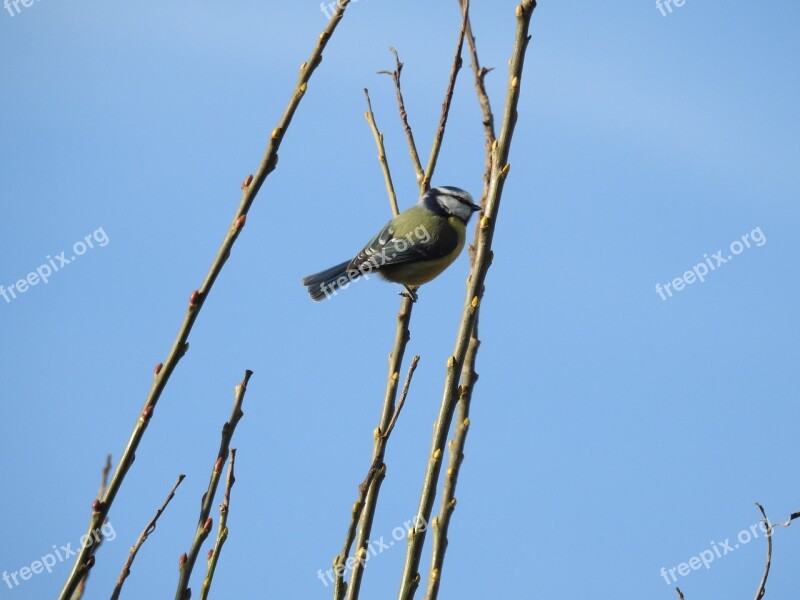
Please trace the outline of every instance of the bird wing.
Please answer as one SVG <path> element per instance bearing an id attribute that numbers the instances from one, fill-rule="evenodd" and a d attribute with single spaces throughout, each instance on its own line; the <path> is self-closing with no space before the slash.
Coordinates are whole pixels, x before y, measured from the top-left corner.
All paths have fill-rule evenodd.
<path id="1" fill-rule="evenodd" d="M 425 242 L 411 231 L 402 236 L 395 230 L 394 221 L 390 221 L 353 259 L 347 269 L 362 269 L 367 266 L 377 269 L 384 265 L 396 265 L 411 262 L 433 260 L 449 254 L 458 244 L 458 235 L 450 226 L 438 227 L 434 232 L 427 232 L 428 238 Z"/>

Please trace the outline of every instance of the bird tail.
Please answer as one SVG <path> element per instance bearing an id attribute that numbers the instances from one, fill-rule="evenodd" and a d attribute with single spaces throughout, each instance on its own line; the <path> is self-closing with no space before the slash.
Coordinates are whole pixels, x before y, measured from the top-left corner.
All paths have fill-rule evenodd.
<path id="1" fill-rule="evenodd" d="M 337 280 L 344 276 L 348 278 L 348 283 L 357 277 L 361 274 L 358 270 L 348 275 L 348 267 L 351 261 L 347 261 L 320 272 L 306 277 L 302 281 L 313 301 L 319 301 L 334 294 L 339 287 Z"/>

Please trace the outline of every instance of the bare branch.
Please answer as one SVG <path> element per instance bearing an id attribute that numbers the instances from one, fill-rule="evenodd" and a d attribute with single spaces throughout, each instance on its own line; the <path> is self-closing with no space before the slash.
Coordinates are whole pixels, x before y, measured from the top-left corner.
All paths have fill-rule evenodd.
<path id="1" fill-rule="evenodd" d="M 445 554 L 448 544 L 448 531 L 451 518 L 457 503 L 455 495 L 460 468 L 464 458 L 463 452 L 470 423 L 469 413 L 472 391 L 478 377 L 474 369 L 474 363 L 480 343 L 475 332 L 470 341 L 461 375 L 462 382 L 459 388 L 458 410 L 454 436 L 449 445 L 449 462 L 445 478 L 439 515 L 433 518 L 431 523 L 432 535 L 432 543 L 431 564 L 428 577 L 428 584 L 424 598 L 428 600 L 436 600 L 438 594 Z"/>
<path id="2" fill-rule="evenodd" d="M 209 551 L 206 577 L 203 584 L 201 592 L 200 600 L 206 600 L 207 598 L 222 548 L 228 536 L 227 519 L 230 502 L 231 489 L 235 482 L 234 469 L 236 450 L 235 448 L 231 448 L 225 489 L 222 503 L 220 505 L 220 517 L 218 525 L 218 532 L 214 547 Z"/>
<path id="3" fill-rule="evenodd" d="M 334 600 L 342 600 L 346 592 L 348 600 L 357 600 L 359 592 L 365 557 L 381 483 L 385 475 L 382 450 L 377 456 L 373 454 L 372 466 L 365 481 L 361 484 L 359 498 L 354 505 L 351 514 L 351 520 L 343 551 L 334 558 L 333 570 L 335 574 L 334 589 Z M 428 189 L 440 149 L 457 74 L 461 64 L 461 52 L 466 24 L 466 13 L 460 27 L 457 51 L 442 109 L 439 127 L 433 146 L 427 174 L 422 174 L 421 163 L 417 169 L 419 161 L 403 102 L 399 79 L 402 65 L 396 52 L 393 48 L 398 68 L 394 73 L 384 72 L 393 76 L 402 120 L 405 126 L 412 157 L 421 191 Z M 394 421 L 398 413 L 394 408 L 399 370 L 406 345 L 410 337 L 409 325 L 414 299 L 409 295 L 404 295 L 398 319 L 394 349 L 390 355 L 390 369 L 380 426 L 376 431 L 376 449 L 380 432 L 388 430 L 394 414 Z M 344 565 L 356 530 L 358 535 L 356 546 L 356 558 L 350 583 L 344 583 Z M 411 371 L 416 367 L 414 360 Z"/>
<path id="4" fill-rule="evenodd" d="M 366 477 L 359 487 L 359 494 L 351 513 L 351 518 L 342 552 L 334 560 L 335 583 L 334 590 L 334 598 L 341 599 L 346 592 L 349 598 L 357 598 L 360 590 L 361 572 L 363 565 L 360 560 L 356 560 L 349 584 L 343 582 L 345 564 L 358 531 L 357 554 L 367 546 L 377 500 L 377 492 L 372 493 L 372 502 L 367 501 L 368 492 L 374 489 L 372 485 L 377 475 L 382 481 L 387 467 L 383 461 L 388 440 L 404 405 L 413 375 L 420 358 L 417 354 L 412 359 L 400 397 L 387 423 L 382 417 L 381 424 L 375 431 L 372 461 Z M 361 520 L 361 529 L 357 528 Z"/>
<path id="5" fill-rule="evenodd" d="M 105 492 L 108 483 L 108 479 L 111 468 L 111 454 L 107 454 L 106 459 L 101 475 L 101 483 L 98 490 L 97 499 L 101 499 Z"/>
<path id="6" fill-rule="evenodd" d="M 439 124 L 437 129 L 425 174 L 420 188 L 425 192 L 430 186 L 430 182 L 437 162 L 441 147 L 458 72 L 460 70 L 462 63 L 461 53 L 468 19 L 469 1 L 465 0 L 465 4 L 462 11 L 462 22 L 460 27 L 455 55 L 441 112 Z"/>
<path id="7" fill-rule="evenodd" d="M 264 155 L 256 173 L 247 177 L 242 184 L 242 194 L 239 206 L 222 243 L 200 288 L 191 294 L 189 306 L 181 327 L 164 363 L 156 367 L 154 380 L 139 417 L 102 499 L 92 513 L 88 529 L 89 534 L 103 524 L 126 475 L 135 459 L 135 454 L 157 403 L 172 373 L 189 346 L 188 337 L 206 298 L 229 256 L 232 248 L 245 223 L 247 213 L 266 178 L 277 166 L 279 149 L 284 136 L 305 93 L 311 76 L 321 62 L 323 51 L 342 18 L 350 0 L 339 0 L 330 20 L 320 35 L 308 61 L 302 64 L 296 85 L 277 127 L 273 130 Z M 59 595 L 59 600 L 68 600 L 94 563 L 95 545 L 88 545 L 80 550 L 70 573 Z"/>
<path id="8" fill-rule="evenodd" d="M 388 426 L 386 430 L 382 435 L 383 440 L 387 440 L 393 430 L 406 399 L 408 393 L 411 380 L 420 358 L 419 355 L 415 355 L 412 359 L 401 394 L 400 398 Z"/>
<path id="9" fill-rule="evenodd" d="M 766 515 L 764 508 L 757 501 L 756 504 L 763 517 L 762 521 L 767 529 L 767 555 L 763 575 L 755 596 L 755 600 L 761 600 L 765 594 L 767 581 L 771 564 L 772 548 L 772 536 L 773 530 Z"/>
<path id="10" fill-rule="evenodd" d="M 139 550 L 149 536 L 155 531 L 157 522 L 163 512 L 174 496 L 177 489 L 185 477 L 182 473 L 177 479 L 169 494 L 156 513 L 154 517 L 146 526 L 131 549 L 128 557 L 123 567 L 111 596 L 111 600 L 118 600 L 125 580 L 129 576 L 131 567 Z"/>
<path id="11" fill-rule="evenodd" d="M 383 140 L 383 135 L 379 130 L 374 115 L 368 90 L 366 87 L 364 90 L 368 109 L 365 113 L 365 117 L 372 131 L 378 150 L 378 156 L 384 176 L 387 192 L 393 213 L 396 217 L 400 212 L 385 151 Z"/>
<path id="12" fill-rule="evenodd" d="M 760 503 L 756 502 L 756 505 L 762 515 L 762 521 L 766 527 L 767 541 L 767 553 L 764 570 L 761 581 L 755 595 L 755 600 L 761 600 L 764 596 L 766 592 L 766 585 L 768 578 L 771 564 L 772 552 L 772 538 L 775 526 L 788 527 L 795 518 L 800 518 L 800 512 L 792 513 L 786 521 L 778 523 L 771 524 L 766 515 L 764 508 Z"/>
<path id="13" fill-rule="evenodd" d="M 252 371 L 246 370 L 244 378 L 235 388 L 234 402 L 230 419 L 222 426 L 221 440 L 216 461 L 212 470 L 208 487 L 202 498 L 200 514 L 196 528 L 195 535 L 189 553 L 182 554 L 179 563 L 179 580 L 175 598 L 179 600 L 188 600 L 191 596 L 191 591 L 188 586 L 192 571 L 201 547 L 210 532 L 213 523 L 209 516 L 219 481 L 221 471 L 229 452 L 230 444 L 236 426 L 243 415 L 241 407 Z"/>
<path id="14" fill-rule="evenodd" d="M 485 153 L 486 157 L 484 177 L 484 186 L 481 196 L 481 203 L 482 207 L 487 194 L 492 165 L 491 158 L 491 149 L 496 138 L 494 127 L 494 118 L 489 97 L 485 87 L 485 77 L 492 69 L 481 67 L 477 52 L 476 41 L 472 31 L 471 20 L 467 17 L 466 38 L 471 57 L 471 62 L 475 83 L 476 94 L 481 108 L 482 118 L 485 134 Z M 459 4 L 463 10 L 465 0 L 459 0 Z"/>
<path id="15" fill-rule="evenodd" d="M 410 156 L 415 173 L 417 183 L 421 188 L 424 178 L 424 173 L 415 142 L 412 130 L 409 124 L 400 82 L 400 78 L 403 65 L 396 50 L 390 46 L 390 51 L 394 54 L 396 62 L 396 67 L 394 71 L 378 71 L 379 74 L 386 74 L 392 77 L 394 84 L 401 121 L 403 125 L 409 147 Z"/>
<path id="16" fill-rule="evenodd" d="M 108 483 L 108 479 L 111 468 L 111 454 L 107 454 L 105 463 L 101 473 L 101 481 L 96 498 L 95 502 L 99 503 L 105 492 Z M 75 590 L 70 600 L 79 600 L 83 597 L 88 579 L 89 573 L 87 572 L 86 576 L 82 578 Z M 96 544 L 95 553 L 100 545 L 101 545 L 104 538 L 102 534 L 102 529 L 100 529 L 100 535 L 99 540 Z"/>
<path id="17" fill-rule="evenodd" d="M 508 158 L 516 120 L 523 66 L 529 37 L 528 33 L 531 17 L 536 5 L 535 0 L 523 0 L 516 9 L 517 25 L 514 48 L 510 63 L 508 89 L 499 138 L 492 146 L 492 166 L 491 177 L 482 217 L 477 227 L 479 232 L 474 254 L 474 260 L 467 286 L 464 308 L 453 354 L 448 361 L 442 402 L 434 431 L 427 469 L 423 483 L 416 523 L 427 523 L 431 514 L 441 467 L 442 453 L 453 418 L 457 397 L 457 391 L 484 289 L 485 278 L 492 260 L 492 241 L 504 183 L 510 168 Z M 410 530 L 407 537 L 407 551 L 399 593 L 398 600 L 412 600 L 420 581 L 419 567 L 426 531 L 415 527 Z"/>

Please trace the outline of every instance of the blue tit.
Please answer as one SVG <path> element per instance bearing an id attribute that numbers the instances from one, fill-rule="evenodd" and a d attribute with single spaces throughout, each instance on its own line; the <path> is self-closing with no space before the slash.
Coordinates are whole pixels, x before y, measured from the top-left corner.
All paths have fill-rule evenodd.
<path id="1" fill-rule="evenodd" d="M 364 247 L 354 258 L 303 279 L 302 283 L 314 301 L 319 301 L 336 293 L 337 289 L 343 289 L 358 278 L 374 272 L 386 280 L 404 285 L 413 299 L 417 298 L 412 289 L 434 279 L 458 257 L 464 246 L 466 234 L 466 225 L 474 211 L 480 210 L 469 193 L 457 187 L 444 186 L 430 189 L 423 194 L 417 204 L 393 218 Z"/>

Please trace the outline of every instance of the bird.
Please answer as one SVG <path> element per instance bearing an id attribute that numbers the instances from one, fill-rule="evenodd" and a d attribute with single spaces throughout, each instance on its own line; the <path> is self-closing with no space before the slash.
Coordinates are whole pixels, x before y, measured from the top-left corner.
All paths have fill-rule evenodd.
<path id="1" fill-rule="evenodd" d="M 414 302 L 417 298 L 413 289 L 432 280 L 442 272 L 458 257 L 464 246 L 466 235 L 466 227 L 472 214 L 481 209 L 466 190 L 452 186 L 442 186 L 429 189 L 422 194 L 417 204 L 394 217 L 353 258 L 315 274 L 305 277 L 302 281 L 312 300 L 319 301 L 337 294 L 337 290 L 344 289 L 360 277 L 369 278 L 369 274 L 375 272 L 385 280 L 402 284 Z"/>

